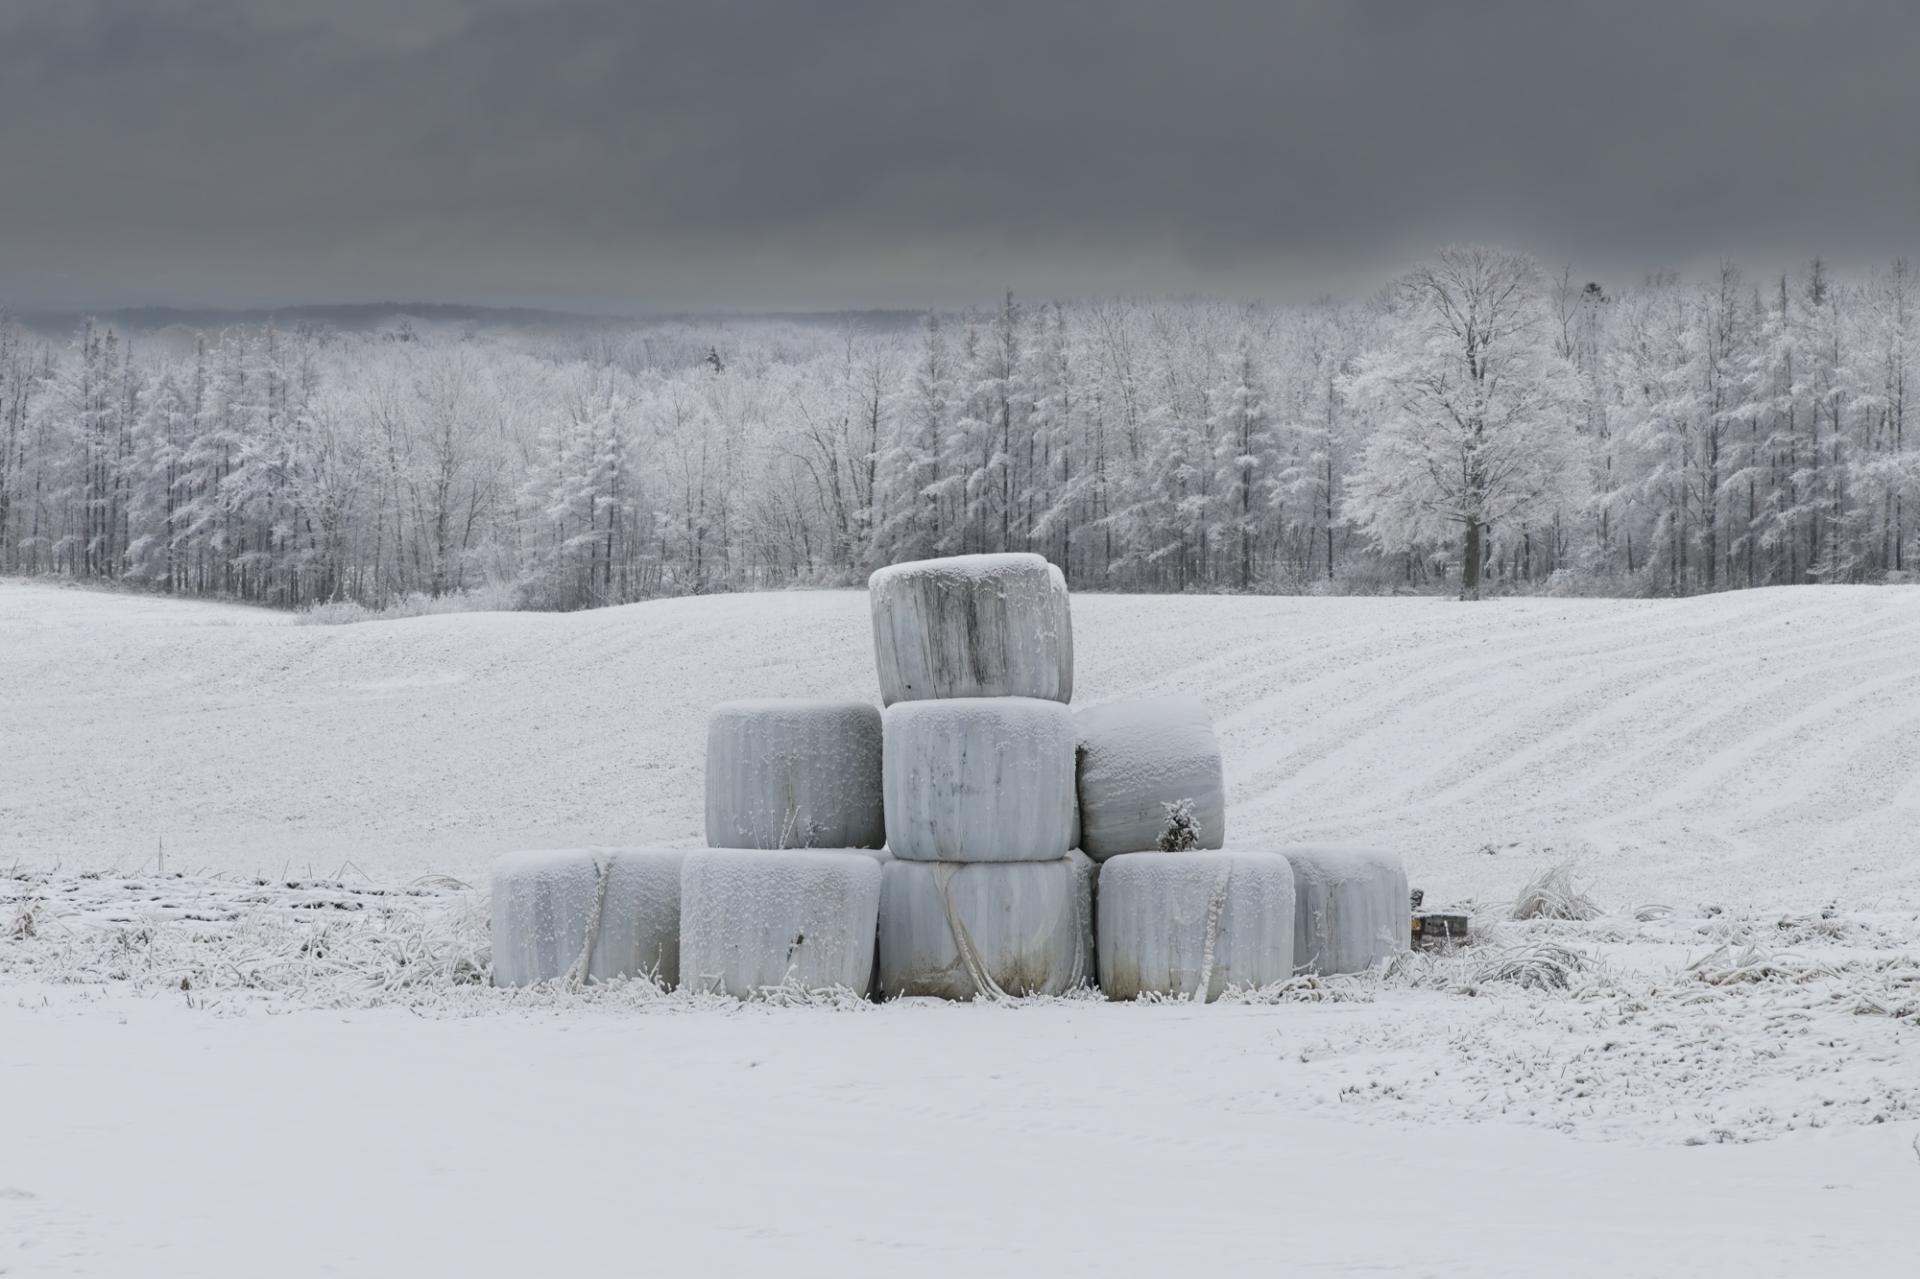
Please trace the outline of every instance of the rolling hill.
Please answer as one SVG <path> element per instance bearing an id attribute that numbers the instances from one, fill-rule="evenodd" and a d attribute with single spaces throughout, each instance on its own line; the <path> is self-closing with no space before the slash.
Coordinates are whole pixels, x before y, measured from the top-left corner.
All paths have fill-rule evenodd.
<path id="1" fill-rule="evenodd" d="M 1763 590 L 1676 601 L 1374 599 L 1075 595 L 1078 703 L 1165 689 L 1197 692 L 1214 711 L 1228 768 L 1230 843 L 1369 839 L 1399 848 L 1432 900 L 1506 894 L 1539 867 L 1568 859 L 1612 902 L 1707 902 L 1804 908 L 1836 897 L 1871 908 L 1920 896 L 1920 591 L 1831 587 Z M 334 627 L 303 626 L 264 610 L 0 582 L 0 686 L 7 707 L 0 763 L 0 861 L 131 870 L 165 850 L 178 869 L 332 873 L 347 865 L 382 880 L 441 870 L 471 877 L 507 848 L 574 843 L 700 843 L 704 722 L 713 703 L 740 696 L 876 696 L 865 594 L 848 590 L 677 599 L 581 614 L 462 614 Z"/>

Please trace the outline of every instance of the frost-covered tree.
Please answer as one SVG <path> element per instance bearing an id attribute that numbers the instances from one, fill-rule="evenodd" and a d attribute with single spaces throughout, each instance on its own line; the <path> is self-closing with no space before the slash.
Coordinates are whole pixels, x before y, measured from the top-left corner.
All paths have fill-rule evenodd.
<path id="1" fill-rule="evenodd" d="M 1521 259 L 1493 252 L 1452 254 L 1374 298 L 1283 307 L 1113 299 L 868 322 L 676 321 L 563 333 L 400 321 L 372 332 L 243 325 L 189 339 L 128 337 L 103 323 L 54 334 L 0 321 L 0 572 L 60 574 L 285 605 L 491 588 L 537 606 L 584 607 L 669 593 L 860 581 L 877 564 L 971 550 L 1033 549 L 1061 566 L 1078 589 L 1278 591 L 1432 585 L 1441 561 L 1512 583 L 1577 573 L 1583 590 L 1669 593 L 1819 580 L 1877 581 L 1912 573 L 1919 461 L 1906 409 L 1916 364 L 1912 280 L 1904 264 L 1846 279 L 1820 265 L 1750 284 L 1730 265 L 1699 280 L 1543 281 Z"/>
<path id="2" fill-rule="evenodd" d="M 1385 348 L 1362 357 L 1348 383 L 1349 392 L 1378 415 L 1379 426 L 1349 485 L 1349 512 L 1380 548 L 1398 551 L 1459 535 L 1461 596 L 1478 598 L 1488 530 L 1527 527 L 1584 499 L 1584 464 L 1572 417 L 1581 395 L 1576 373 L 1568 360 L 1555 350 L 1538 269 L 1530 257 L 1495 249 L 1453 248 L 1406 276 L 1395 290 L 1402 312 Z"/>

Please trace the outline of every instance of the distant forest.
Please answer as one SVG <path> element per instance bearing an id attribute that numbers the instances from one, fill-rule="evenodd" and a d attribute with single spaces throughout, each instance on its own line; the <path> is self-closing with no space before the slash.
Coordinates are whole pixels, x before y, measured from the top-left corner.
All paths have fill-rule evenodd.
<path id="1" fill-rule="evenodd" d="M 550 317 L 512 327 L 444 317 L 362 326 L 248 321 L 215 330 L 123 333 L 93 321 L 58 339 L 0 321 L 0 573 L 59 576 L 292 607 L 348 601 L 378 610 L 410 597 L 477 592 L 517 607 L 582 608 L 672 594 L 857 583 L 879 564 L 968 551 L 1035 550 L 1064 568 L 1074 588 L 1159 592 L 1439 591 L 1676 594 L 1784 583 L 1902 580 L 1920 551 L 1905 499 L 1920 494 L 1920 453 L 1905 443 L 1906 391 L 1916 371 L 1912 275 L 1903 261 L 1860 279 L 1839 279 L 1817 261 L 1786 277 L 1751 278 L 1729 263 L 1708 279 L 1589 282 L 1496 249 L 1451 249 L 1368 300 L 1285 307 L 1145 301 L 1004 304 L 984 312 L 929 314 L 916 324 L 701 319 L 569 327 Z"/>

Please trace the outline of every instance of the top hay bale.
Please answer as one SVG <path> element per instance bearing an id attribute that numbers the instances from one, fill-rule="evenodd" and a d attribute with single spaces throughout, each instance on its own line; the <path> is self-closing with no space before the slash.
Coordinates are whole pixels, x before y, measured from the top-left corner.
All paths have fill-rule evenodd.
<path id="1" fill-rule="evenodd" d="M 884 703 L 941 698 L 982 697 L 1029 697 L 1068 703 L 1072 690 L 1072 642 L 1068 595 L 1063 575 L 1036 553 L 961 556 L 905 563 L 879 569 L 869 579 L 879 680 Z"/>

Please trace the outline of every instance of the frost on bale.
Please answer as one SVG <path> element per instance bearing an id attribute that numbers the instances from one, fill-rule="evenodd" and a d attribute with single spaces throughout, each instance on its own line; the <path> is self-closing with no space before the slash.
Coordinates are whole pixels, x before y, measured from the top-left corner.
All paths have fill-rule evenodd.
<path id="1" fill-rule="evenodd" d="M 956 999 L 1061 993 L 1086 983 L 1092 977 L 1092 863 L 1077 851 L 1054 861 L 1016 863 L 892 862 L 885 866 L 879 925 L 879 993 L 884 997 L 915 995 Z"/>
<path id="2" fill-rule="evenodd" d="M 1295 968 L 1327 975 L 1363 971 L 1382 960 L 1410 948 L 1410 915 L 1408 882 L 1402 859 L 1387 851 L 1352 847 L 1302 846 L 1279 849 L 1292 866 L 1295 884 Z"/>
<path id="3" fill-rule="evenodd" d="M 1099 704 L 1075 713 L 1078 742 L 1078 794 L 1081 828 L 1080 847 L 1095 859 L 1157 848 L 1170 820 L 1167 805 L 1191 800 L 1190 816 L 1198 827 L 1194 846 L 1216 850 L 1224 845 L 1226 809 L 1222 761 L 1208 711 L 1199 699 L 1184 695 L 1167 695 Z"/>
<path id="4" fill-rule="evenodd" d="M 680 977 L 684 989 L 746 997 L 783 990 L 826 991 L 841 988 L 866 995 L 872 978 L 882 868 L 889 860 L 867 852 L 840 850 L 696 850 L 688 853 L 682 875 Z"/>
<path id="5" fill-rule="evenodd" d="M 1026 553 L 962 556 L 898 564 L 875 571 L 869 581 L 879 679 L 884 704 L 937 698 L 1017 696 L 1068 702 L 1072 691 L 1072 649 L 1070 609 L 1064 577 L 1040 555 Z"/>
<path id="6" fill-rule="evenodd" d="M 606 854 L 606 884 L 599 917 L 598 931 L 587 974 L 590 979 L 601 980 L 616 976 L 651 976 L 670 989 L 679 982 L 681 876 L 687 849 L 621 849 Z"/>
<path id="7" fill-rule="evenodd" d="M 564 978 L 583 981 L 647 975 L 671 987 L 678 978 L 681 849 L 575 849 L 513 853 L 497 859 L 492 869 L 491 922 L 494 984 L 516 986 Z"/>
<path id="8" fill-rule="evenodd" d="M 706 836 L 709 846 L 730 848 L 879 847 L 885 840 L 881 785 L 882 722 L 879 708 L 865 702 L 770 699 L 722 703 L 709 720 L 706 773 Z"/>
<path id="9" fill-rule="evenodd" d="M 1141 852 L 1117 855 L 1100 865 L 1097 922 L 1099 983 L 1110 999 L 1123 1000 L 1150 994 L 1217 999 L 1228 990 L 1258 988 L 1288 979 L 1294 970 L 1295 895 L 1293 873 L 1285 857 L 1262 851 L 1200 851 L 1179 853 Z"/>
<path id="10" fill-rule="evenodd" d="M 895 856 L 904 859 L 991 862 L 1052 860 L 1063 856 L 1072 845 L 1074 817 L 1074 728 L 1071 712 L 1060 703 L 1028 698 L 973 698 L 896 704 L 886 710 L 883 769 L 887 842 Z"/>

